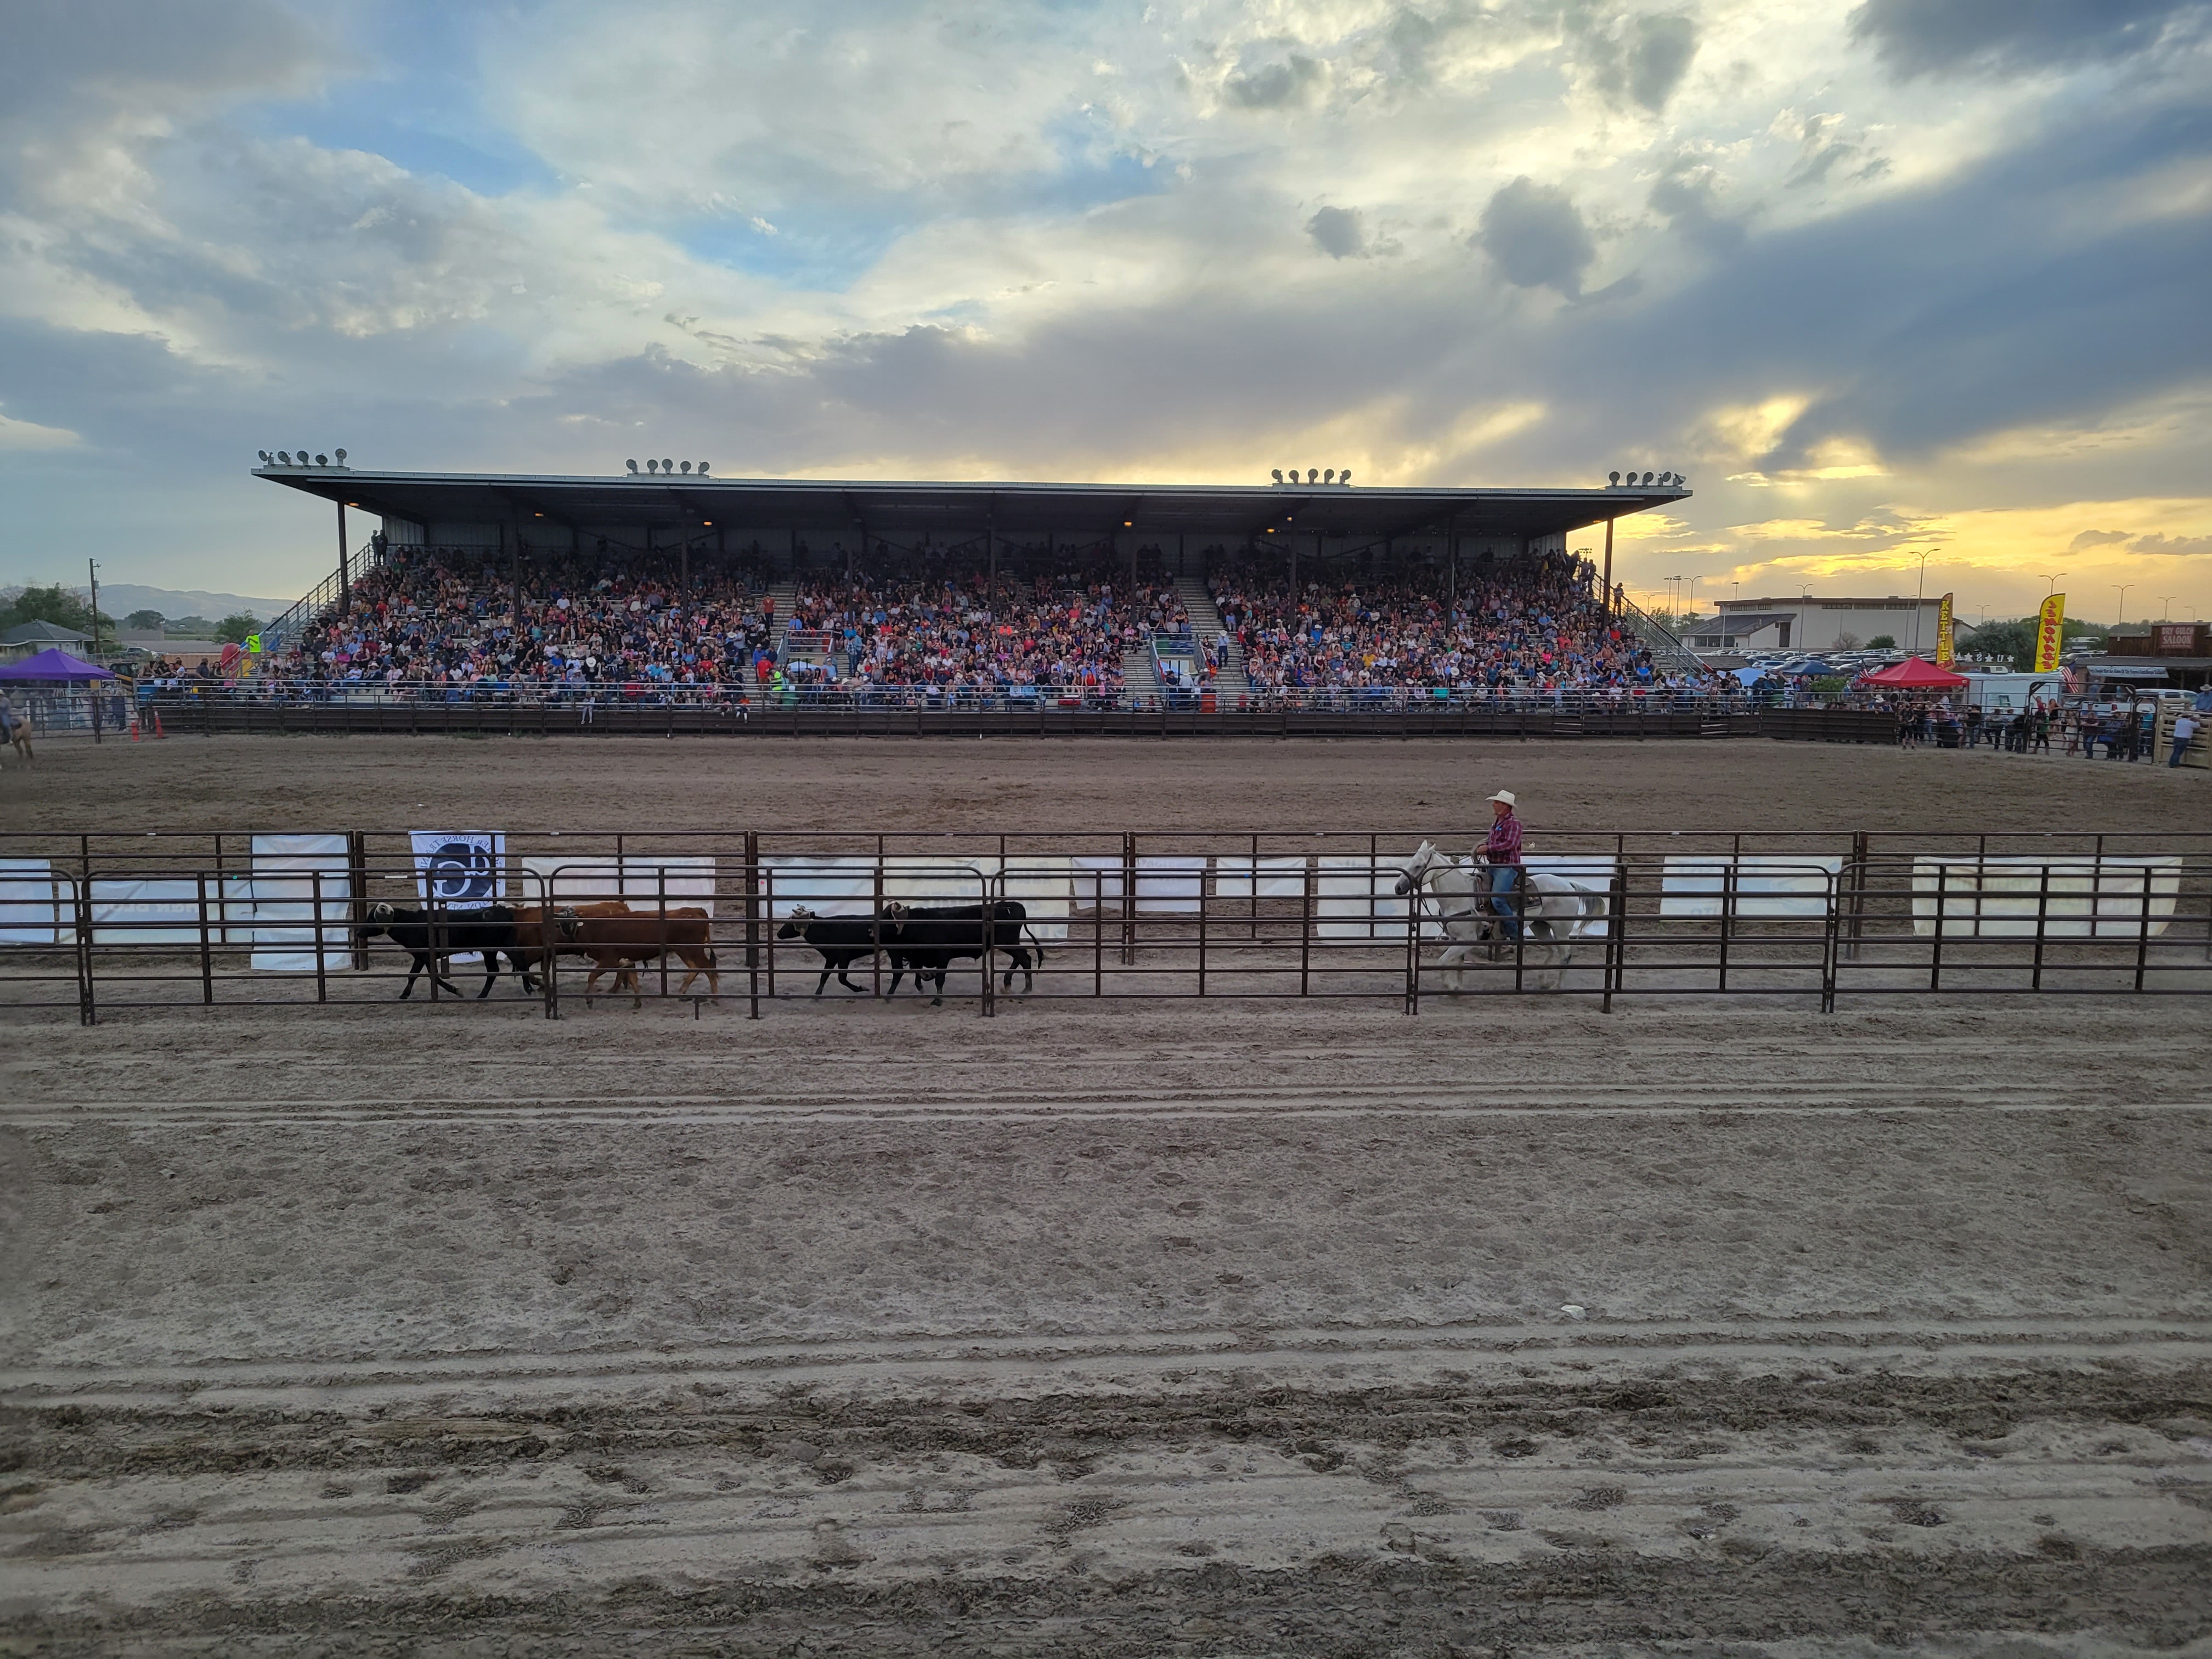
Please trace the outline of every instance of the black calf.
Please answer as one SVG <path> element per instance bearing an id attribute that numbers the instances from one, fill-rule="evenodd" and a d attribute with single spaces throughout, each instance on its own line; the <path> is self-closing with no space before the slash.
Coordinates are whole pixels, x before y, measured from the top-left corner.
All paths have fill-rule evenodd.
<path id="1" fill-rule="evenodd" d="M 501 956 L 506 955 L 522 980 L 526 994 L 538 989 L 530 972 L 530 953 L 523 950 L 512 911 L 501 907 L 443 914 L 434 921 L 433 913 L 380 902 L 369 908 L 367 922 L 356 931 L 363 945 L 381 933 L 410 953 L 413 962 L 399 1000 L 409 1000 L 417 977 L 428 969 L 435 982 L 458 996 L 463 994 L 447 975 L 447 958 L 455 954 L 477 951 L 483 955 L 487 974 L 477 1000 L 488 997 L 499 971 Z"/>
<path id="2" fill-rule="evenodd" d="M 799 938 L 822 957 L 824 963 L 814 995 L 820 996 L 833 970 L 840 981 L 849 991 L 864 994 L 867 988 L 854 984 L 847 975 L 853 963 L 872 958 L 880 948 L 875 936 L 877 923 L 869 916 L 818 916 L 802 907 L 795 907 L 790 918 L 776 934 L 781 939 Z M 890 924 L 887 920 L 882 924 L 884 938 L 889 939 Z"/>

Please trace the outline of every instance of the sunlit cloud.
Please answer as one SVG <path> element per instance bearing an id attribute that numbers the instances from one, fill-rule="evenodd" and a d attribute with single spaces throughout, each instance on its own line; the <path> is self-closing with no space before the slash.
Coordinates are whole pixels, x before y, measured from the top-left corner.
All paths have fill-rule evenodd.
<path id="1" fill-rule="evenodd" d="M 2212 167 L 2192 118 L 2212 98 L 2206 39 L 2096 9 L 1719 0 L 1623 9 L 1525 0 L 1462 7 L 1348 0 L 929 8 L 873 0 L 473 9 L 296 9 L 286 0 L 27 0 L 0 82 L 0 385 L 11 510 L 0 557 L 20 569 L 84 535 L 88 467 L 119 527 L 112 559 L 243 564 L 258 586 L 302 586 L 324 562 L 321 526 L 241 475 L 257 446 L 343 441 L 364 464 L 590 473 L 658 439 L 751 475 L 1261 480 L 1270 465 L 1347 465 L 1363 483 L 1596 484 L 1611 466 L 1687 471 L 1689 500 L 1617 526 L 1622 564 L 1869 579 L 1928 546 L 2024 596 L 2041 585 L 2024 567 L 2086 532 L 2125 533 L 2069 556 L 2188 573 L 2207 526 L 2185 510 L 2105 511 L 2192 499 L 2212 429 L 2212 350 L 2200 292 L 2212 258 Z M 185 587 L 189 568 L 118 572 Z"/>

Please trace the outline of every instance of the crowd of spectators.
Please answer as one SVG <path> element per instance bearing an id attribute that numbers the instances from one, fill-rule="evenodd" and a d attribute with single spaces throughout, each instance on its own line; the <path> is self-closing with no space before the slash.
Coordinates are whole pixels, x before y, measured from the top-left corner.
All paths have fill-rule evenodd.
<path id="1" fill-rule="evenodd" d="M 774 620 L 760 599 L 758 580 L 742 562 L 701 563 L 686 574 L 678 555 L 600 550 L 589 555 L 532 553 L 522 574 L 520 630 L 517 632 L 514 580 L 480 549 L 394 547 L 381 565 L 353 583 L 348 603 L 314 619 L 276 670 L 281 678 L 422 691 L 533 681 L 577 692 L 600 686 L 642 687 L 674 700 L 702 699 L 735 690 L 758 678 L 757 666 L 769 654 Z"/>
<path id="2" fill-rule="evenodd" d="M 1621 694 L 1710 690 L 1706 676 L 1663 675 L 1644 641 L 1605 610 L 1587 563 L 1559 555 L 1470 563 L 1454 580 L 1443 570 L 1420 565 L 1389 572 L 1330 572 L 1299 581 L 1294 595 L 1281 562 L 1264 566 L 1218 556 L 1212 561 L 1212 592 L 1226 631 L 1241 645 L 1244 675 L 1260 702 L 1297 691 L 1423 690 L 1442 695 L 1498 698 L 1554 697 L 1566 692 Z"/>
<path id="3" fill-rule="evenodd" d="M 816 661 L 810 684 L 866 702 L 915 687 L 933 699 L 970 703 L 1049 701 L 1111 707 L 1124 696 L 1124 658 L 1155 634 L 1189 634 L 1189 618 L 1158 565 L 1158 549 L 1140 550 L 1131 586 L 1131 564 L 1115 555 L 1008 546 L 994 581 L 988 565 L 929 548 L 908 552 L 879 545 L 864 573 L 810 578 L 799 583 L 792 626 Z"/>
<path id="4" fill-rule="evenodd" d="M 395 547 L 264 672 L 276 678 L 436 696 L 533 684 L 558 697 L 619 694 L 673 702 L 757 697 L 782 702 L 1117 704 L 1125 698 L 1125 658 L 1157 646 L 1166 679 L 1211 687 L 1240 659 L 1252 707 L 1322 693 L 1557 700 L 1571 693 L 1626 696 L 1737 688 L 1660 670 L 1645 643 L 1601 604 L 1587 563 L 1558 555 L 1468 563 L 1452 578 L 1434 566 L 1328 567 L 1291 586 L 1287 566 L 1205 550 L 1223 632 L 1197 632 L 1155 547 L 1132 559 L 1110 549 L 1001 545 L 995 577 L 977 547 L 875 545 L 862 561 L 836 550 L 796 574 L 791 616 L 777 617 L 759 550 L 732 559 L 605 548 L 578 555 L 533 550 L 522 563 L 519 630 L 514 572 L 482 548 Z M 789 622 L 793 647 L 778 655 L 778 621 Z"/>

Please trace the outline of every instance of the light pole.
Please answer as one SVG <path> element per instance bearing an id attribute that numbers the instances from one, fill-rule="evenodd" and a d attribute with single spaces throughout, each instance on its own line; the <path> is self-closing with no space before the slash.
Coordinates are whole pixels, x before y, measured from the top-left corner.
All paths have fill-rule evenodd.
<path id="1" fill-rule="evenodd" d="M 2124 625 L 2125 593 L 2136 584 L 2112 584 L 2120 592 L 2120 599 L 2118 616 L 2116 619 L 2120 625 Z"/>
<path id="2" fill-rule="evenodd" d="M 2160 621 L 2171 621 L 2171 607 L 2173 600 L 2177 596 L 2162 596 L 2161 600 L 2161 613 Z"/>
<path id="3" fill-rule="evenodd" d="M 2061 572 L 2042 577 L 2046 580 L 2046 600 L 2055 592 L 2055 585 L 2057 580 L 2061 579 L 2069 573 Z"/>
<path id="4" fill-rule="evenodd" d="M 1919 576 L 1916 593 L 1916 607 L 1912 634 L 1912 645 L 1911 654 L 1917 657 L 1918 653 L 1918 636 L 1921 622 L 1921 612 L 1924 604 L 1924 582 L 1926 564 L 1933 554 L 1934 549 L 1916 556 L 1919 562 Z"/>

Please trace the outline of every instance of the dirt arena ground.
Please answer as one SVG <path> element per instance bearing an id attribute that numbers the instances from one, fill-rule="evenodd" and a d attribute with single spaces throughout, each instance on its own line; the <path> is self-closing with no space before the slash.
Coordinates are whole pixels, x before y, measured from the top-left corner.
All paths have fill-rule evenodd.
<path id="1" fill-rule="evenodd" d="M 1826 1017 L 1781 1005 L 1490 1003 L 1409 1020 L 1389 1005 L 1006 1003 L 998 1019 L 857 1002 L 696 1024 L 679 1007 L 550 1024 L 520 1000 L 493 1008 L 216 1009 L 73 1024 L 15 1012 L 0 1064 L 0 1652 L 158 1655 L 878 1654 L 1975 1656 L 2212 1653 L 2212 1030 L 2202 1000 L 1914 1002 Z M 353 739 L 63 748 L 1 781 L 0 828 L 398 828 L 428 817 L 548 827 L 1468 828 L 1491 788 L 1518 789 L 1539 827 L 2202 829 L 2205 775 L 2035 758 L 1737 744 L 528 743 Z"/>

